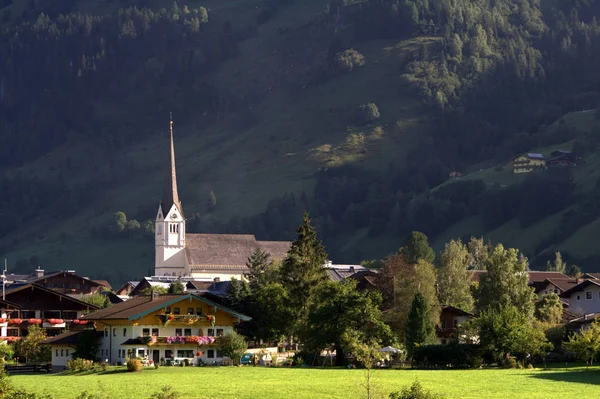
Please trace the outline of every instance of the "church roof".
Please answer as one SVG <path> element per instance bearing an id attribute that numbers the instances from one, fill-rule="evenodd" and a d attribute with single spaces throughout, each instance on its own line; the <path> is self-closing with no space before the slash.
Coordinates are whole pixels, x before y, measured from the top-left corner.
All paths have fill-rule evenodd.
<path id="1" fill-rule="evenodd" d="M 176 206 L 183 217 L 183 210 L 178 195 L 176 171 L 175 155 L 173 133 L 173 122 L 171 117 L 170 124 L 170 151 L 169 155 L 170 159 L 169 166 L 166 173 L 161 204 L 162 213 L 164 218 L 166 218 L 168 213 L 173 205 L 177 205 Z"/>
<path id="2" fill-rule="evenodd" d="M 258 247 L 270 254 L 272 259 L 277 260 L 283 259 L 286 255 L 291 246 L 291 242 L 283 241 L 257 241 L 254 235 L 230 234 L 186 234 L 186 254 L 188 262 L 193 270 L 218 270 L 229 271 L 236 270 L 247 271 L 246 263 L 248 259 Z"/>

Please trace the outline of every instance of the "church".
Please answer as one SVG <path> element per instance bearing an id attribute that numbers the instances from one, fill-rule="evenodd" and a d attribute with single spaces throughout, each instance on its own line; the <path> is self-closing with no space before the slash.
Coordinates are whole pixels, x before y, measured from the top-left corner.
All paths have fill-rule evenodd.
<path id="1" fill-rule="evenodd" d="M 232 278 L 241 279 L 248 271 L 246 263 L 251 254 L 258 248 L 270 254 L 272 259 L 277 260 L 283 259 L 290 248 L 292 242 L 282 241 L 257 241 L 254 235 L 244 234 L 196 234 L 186 233 L 186 221 L 178 194 L 174 143 L 173 136 L 173 122 L 171 118 L 169 127 L 170 137 L 169 164 L 167 169 L 162 196 L 155 222 L 155 264 L 154 275 L 158 277 L 166 276 L 171 277 L 185 277 L 197 280 L 215 280 L 226 281 Z"/>

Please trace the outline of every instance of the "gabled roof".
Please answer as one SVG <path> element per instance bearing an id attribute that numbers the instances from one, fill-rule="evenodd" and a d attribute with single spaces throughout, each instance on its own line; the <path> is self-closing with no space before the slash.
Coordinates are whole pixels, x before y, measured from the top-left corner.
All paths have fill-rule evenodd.
<path id="1" fill-rule="evenodd" d="M 260 248 L 270 254 L 272 259 L 277 260 L 283 259 L 286 255 L 291 246 L 291 242 L 283 241 L 257 241 L 254 235 L 244 234 L 186 234 L 186 246 L 185 250 L 188 262 L 193 270 L 210 270 L 237 271 L 244 272 L 248 270 L 246 264 L 248 259 L 256 249 Z"/>
<path id="2" fill-rule="evenodd" d="M 564 292 L 578 284 L 576 279 L 572 278 L 566 279 L 556 279 L 552 278 L 554 279 L 548 279 L 544 280 L 544 285 L 546 285 L 550 283 L 559 288 L 559 289 Z"/>
<path id="3" fill-rule="evenodd" d="M 584 278 L 600 279 L 600 273 L 596 273 L 594 272 L 592 273 L 586 273 L 584 274 Z"/>
<path id="4" fill-rule="evenodd" d="M 0 308 L 11 308 L 18 309 L 21 307 L 20 305 L 13 302 L 1 299 L 0 300 Z"/>
<path id="5" fill-rule="evenodd" d="M 563 292 L 562 296 L 567 297 L 573 294 L 573 293 L 581 291 L 590 285 L 594 285 L 600 287 L 600 282 L 596 280 L 593 280 L 587 279 Z"/>
<path id="6" fill-rule="evenodd" d="M 463 310 L 450 305 L 442 305 L 442 312 L 446 312 L 458 314 L 463 316 L 474 317 L 476 317 L 471 313 L 467 312 Z"/>
<path id="7" fill-rule="evenodd" d="M 203 297 L 190 293 L 177 295 L 163 295 L 153 298 L 150 295 L 138 296 L 126 301 L 84 316 L 82 320 L 98 320 L 121 319 L 135 320 L 158 310 L 190 298 L 194 298 L 198 300 L 223 311 L 231 314 L 243 321 L 251 320 L 251 318 Z"/>
<path id="8" fill-rule="evenodd" d="M 112 287 L 110 283 L 106 280 L 100 279 L 102 280 L 91 280 L 91 281 L 100 285 L 110 290 L 112 290 Z"/>
<path id="9" fill-rule="evenodd" d="M 22 285 L 15 288 L 11 288 L 6 291 L 7 296 L 16 292 L 21 291 L 27 289 L 35 289 L 43 291 L 58 296 L 62 299 L 64 299 L 95 310 L 100 308 L 96 306 L 80 300 L 68 295 L 59 292 L 51 289 L 46 288 L 40 285 L 33 283 Z"/>
<path id="10" fill-rule="evenodd" d="M 57 345 L 64 345 L 73 346 L 77 344 L 79 340 L 79 337 L 83 334 L 94 334 L 98 338 L 103 337 L 103 331 L 85 330 L 78 330 L 76 331 L 67 331 L 58 335 L 50 337 L 40 342 L 40 344 Z"/>
<path id="11" fill-rule="evenodd" d="M 533 283 L 538 282 L 542 282 L 547 279 L 571 279 L 571 277 L 559 272 L 547 271 L 528 271 L 529 277 L 529 281 Z"/>

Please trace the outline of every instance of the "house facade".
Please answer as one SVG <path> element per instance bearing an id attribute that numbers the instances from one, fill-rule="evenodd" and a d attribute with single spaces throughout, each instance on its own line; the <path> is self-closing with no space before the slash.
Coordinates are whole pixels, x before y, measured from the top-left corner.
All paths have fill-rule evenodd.
<path id="1" fill-rule="evenodd" d="M 527 153 L 525 154 L 520 154 L 513 158 L 513 171 L 515 174 L 524 173 L 528 173 L 545 168 L 546 162 L 542 154 L 534 153 Z"/>
<path id="2" fill-rule="evenodd" d="M 436 344 L 440 344 L 445 345 L 454 342 L 458 339 L 457 335 L 459 326 L 474 317 L 474 315 L 470 313 L 449 305 L 443 305 L 441 310 L 440 319 L 440 324 L 436 328 Z"/>
<path id="3" fill-rule="evenodd" d="M 561 296 L 569 302 L 569 310 L 574 313 L 584 315 L 596 313 L 600 313 L 600 281 L 594 280 L 586 280 L 565 291 Z"/>
<path id="4" fill-rule="evenodd" d="M 240 279 L 248 272 L 246 261 L 254 251 L 259 248 L 271 254 L 272 259 L 279 260 L 283 259 L 291 246 L 291 242 L 273 241 L 257 241 L 254 235 L 242 234 L 191 234 L 186 232 L 186 221 L 178 193 L 173 135 L 173 123 L 171 119 L 170 126 L 170 141 L 169 162 L 165 179 L 162 197 L 155 220 L 155 267 L 154 276 L 191 277 L 195 279 L 211 281 L 217 278 L 223 281 L 233 278 Z"/>
<path id="5" fill-rule="evenodd" d="M 220 350 L 219 337 L 231 332 L 236 323 L 251 320 L 248 316 L 243 315 L 198 295 L 190 293 L 179 295 L 150 295 L 133 297 L 127 301 L 85 316 L 82 319 L 94 322 L 97 331 L 101 336 L 101 343 L 98 356 L 109 363 L 113 364 L 126 361 L 130 356 L 146 357 L 156 363 L 180 362 L 186 359 L 191 362 L 201 361 L 207 364 L 223 362 L 224 357 Z"/>
<path id="6" fill-rule="evenodd" d="M 77 328 L 79 320 L 82 316 L 98 309 L 97 307 L 56 291 L 34 284 L 28 284 L 13 289 L 7 290 L 5 294 L 5 300 L 0 302 L 1 312 L 3 316 L 0 321 L 1 333 L 0 339 L 7 341 L 17 340 L 26 335 L 28 326 L 35 324 L 45 329 L 48 336 L 59 335 L 67 329 Z"/>

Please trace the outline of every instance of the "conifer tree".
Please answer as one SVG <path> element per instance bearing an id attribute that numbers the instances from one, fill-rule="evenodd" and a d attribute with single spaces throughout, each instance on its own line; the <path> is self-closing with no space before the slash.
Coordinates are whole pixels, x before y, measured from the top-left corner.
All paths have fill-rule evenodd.
<path id="1" fill-rule="evenodd" d="M 317 288 L 326 280 L 326 273 L 323 266 L 328 258 L 322 242 L 318 240 L 316 232 L 312 225 L 309 215 L 305 212 L 303 222 L 297 229 L 297 238 L 293 243 L 282 265 L 281 274 L 282 283 L 289 292 L 289 309 L 292 323 L 295 324 L 294 331 L 305 322 L 309 305 Z"/>
<path id="2" fill-rule="evenodd" d="M 430 318 L 429 311 L 429 305 L 426 299 L 421 293 L 417 293 L 412 302 L 411 309 L 408 316 L 408 321 L 406 327 L 406 344 L 409 355 L 413 355 L 415 348 L 421 345 L 434 343 L 435 337 L 435 328 Z"/>
<path id="3" fill-rule="evenodd" d="M 429 263 L 433 263 L 435 259 L 435 252 L 429 245 L 428 238 L 423 232 L 413 231 L 405 240 L 404 245 L 400 248 L 399 253 L 401 253 L 407 262 L 411 264 L 416 264 L 419 260 L 423 260 Z"/>

